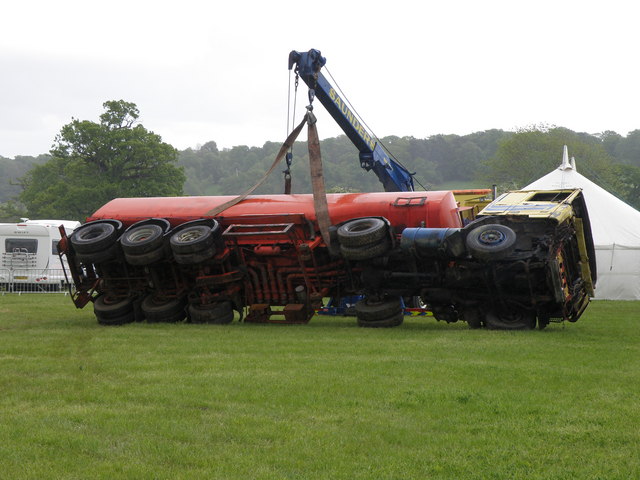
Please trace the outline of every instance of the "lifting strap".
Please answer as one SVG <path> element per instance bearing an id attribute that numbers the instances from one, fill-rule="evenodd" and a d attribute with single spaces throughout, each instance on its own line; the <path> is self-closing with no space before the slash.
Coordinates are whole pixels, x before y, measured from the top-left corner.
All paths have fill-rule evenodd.
<path id="1" fill-rule="evenodd" d="M 290 149 L 306 122 L 308 126 L 308 144 L 311 179 L 315 211 L 319 229 L 325 245 L 330 246 L 329 228 L 331 224 L 326 196 L 319 139 L 316 126 L 316 118 L 310 110 L 298 126 L 289 135 L 281 147 L 272 165 L 262 178 L 253 186 L 242 194 L 208 211 L 204 215 L 213 217 L 218 215 L 227 209 L 241 202 L 263 183 Z"/>
<path id="2" fill-rule="evenodd" d="M 319 139 L 316 126 L 316 118 L 310 110 L 307 114 L 308 120 L 308 145 L 310 168 L 310 172 L 314 204 L 314 208 L 320 232 L 325 244 L 330 248 L 330 241 L 329 228 L 331 224 L 326 196 Z"/>
<path id="3" fill-rule="evenodd" d="M 235 205 L 243 200 L 259 187 L 273 171 L 291 147 L 292 146 L 307 120 L 309 114 L 307 114 L 300 123 L 289 135 L 281 147 L 273 163 L 269 169 L 265 174 L 255 185 L 251 187 L 242 194 L 212 209 L 205 213 L 206 216 L 215 217 L 227 209 Z"/>

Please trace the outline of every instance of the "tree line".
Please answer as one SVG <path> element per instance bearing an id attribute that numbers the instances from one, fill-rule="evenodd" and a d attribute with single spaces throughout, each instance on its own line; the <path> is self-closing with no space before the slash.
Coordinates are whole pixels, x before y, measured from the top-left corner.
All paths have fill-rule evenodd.
<path id="1" fill-rule="evenodd" d="M 14 221 L 23 216 L 34 218 L 65 218 L 82 220 L 112 198 L 130 196 L 204 195 L 230 195 L 242 193 L 265 174 L 282 144 L 268 141 L 261 147 L 238 146 L 219 150 L 214 140 L 180 152 L 138 123 L 139 112 L 135 104 L 121 100 L 105 102 L 105 110 L 98 122 L 74 120 L 61 129 L 50 152 L 36 157 L 19 156 L 14 159 L 0 158 L 0 221 Z M 578 171 L 636 208 L 640 208 L 640 129 L 623 136 L 612 131 L 594 135 L 553 126 L 532 126 L 514 132 L 491 130 L 464 135 L 437 135 L 426 138 L 388 136 L 380 140 L 396 160 L 415 174 L 416 189 L 489 188 L 495 183 L 500 191 L 520 188 L 551 171 L 561 163 L 563 145 L 568 145 L 570 155 L 576 158 Z M 374 174 L 361 169 L 357 150 L 345 135 L 321 140 L 326 188 L 333 192 L 355 192 L 382 191 L 382 185 Z M 292 192 L 311 193 L 306 141 L 297 141 L 292 150 Z M 260 194 L 282 193 L 284 163 L 255 193 Z"/>

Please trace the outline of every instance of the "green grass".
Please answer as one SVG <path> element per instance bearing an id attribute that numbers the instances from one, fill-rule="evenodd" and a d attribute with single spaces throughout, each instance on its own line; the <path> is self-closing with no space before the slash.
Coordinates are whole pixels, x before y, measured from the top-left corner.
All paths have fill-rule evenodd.
<path id="1" fill-rule="evenodd" d="M 98 326 L 90 308 L 76 311 L 68 297 L 56 295 L 0 295 L 0 479 L 88 478 L 351 479 L 627 479 L 640 477 L 640 403 L 640 344 L 638 334 L 639 302 L 593 302 L 579 322 L 565 325 L 553 324 L 543 331 L 507 332 L 468 330 L 464 324 L 445 325 L 432 319 L 408 319 L 402 327 L 386 330 L 356 328 L 353 318 L 316 317 L 306 326 L 234 324 L 224 326 L 140 324 L 111 328 Z"/>

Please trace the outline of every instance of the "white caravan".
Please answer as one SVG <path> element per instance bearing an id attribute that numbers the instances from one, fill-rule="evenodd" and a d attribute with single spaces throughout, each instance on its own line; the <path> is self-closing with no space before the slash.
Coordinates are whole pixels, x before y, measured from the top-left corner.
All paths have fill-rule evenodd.
<path id="1" fill-rule="evenodd" d="M 58 252 L 57 244 L 61 237 L 58 226 L 63 225 L 68 236 L 77 228 L 81 222 L 66 220 L 35 220 L 24 219 L 19 223 L 0 223 L 0 289 L 25 291 L 57 290 L 65 284 L 65 278 L 61 261 Z"/>

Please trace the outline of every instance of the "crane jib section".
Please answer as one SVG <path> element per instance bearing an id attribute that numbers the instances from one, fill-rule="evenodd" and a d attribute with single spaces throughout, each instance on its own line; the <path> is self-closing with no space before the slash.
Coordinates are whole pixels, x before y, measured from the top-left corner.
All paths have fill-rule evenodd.
<path id="1" fill-rule="evenodd" d="M 349 108 L 346 103 L 333 88 L 329 88 L 329 97 L 331 100 L 341 112 L 361 138 L 369 147 L 373 151 L 376 145 L 375 141 Z"/>

